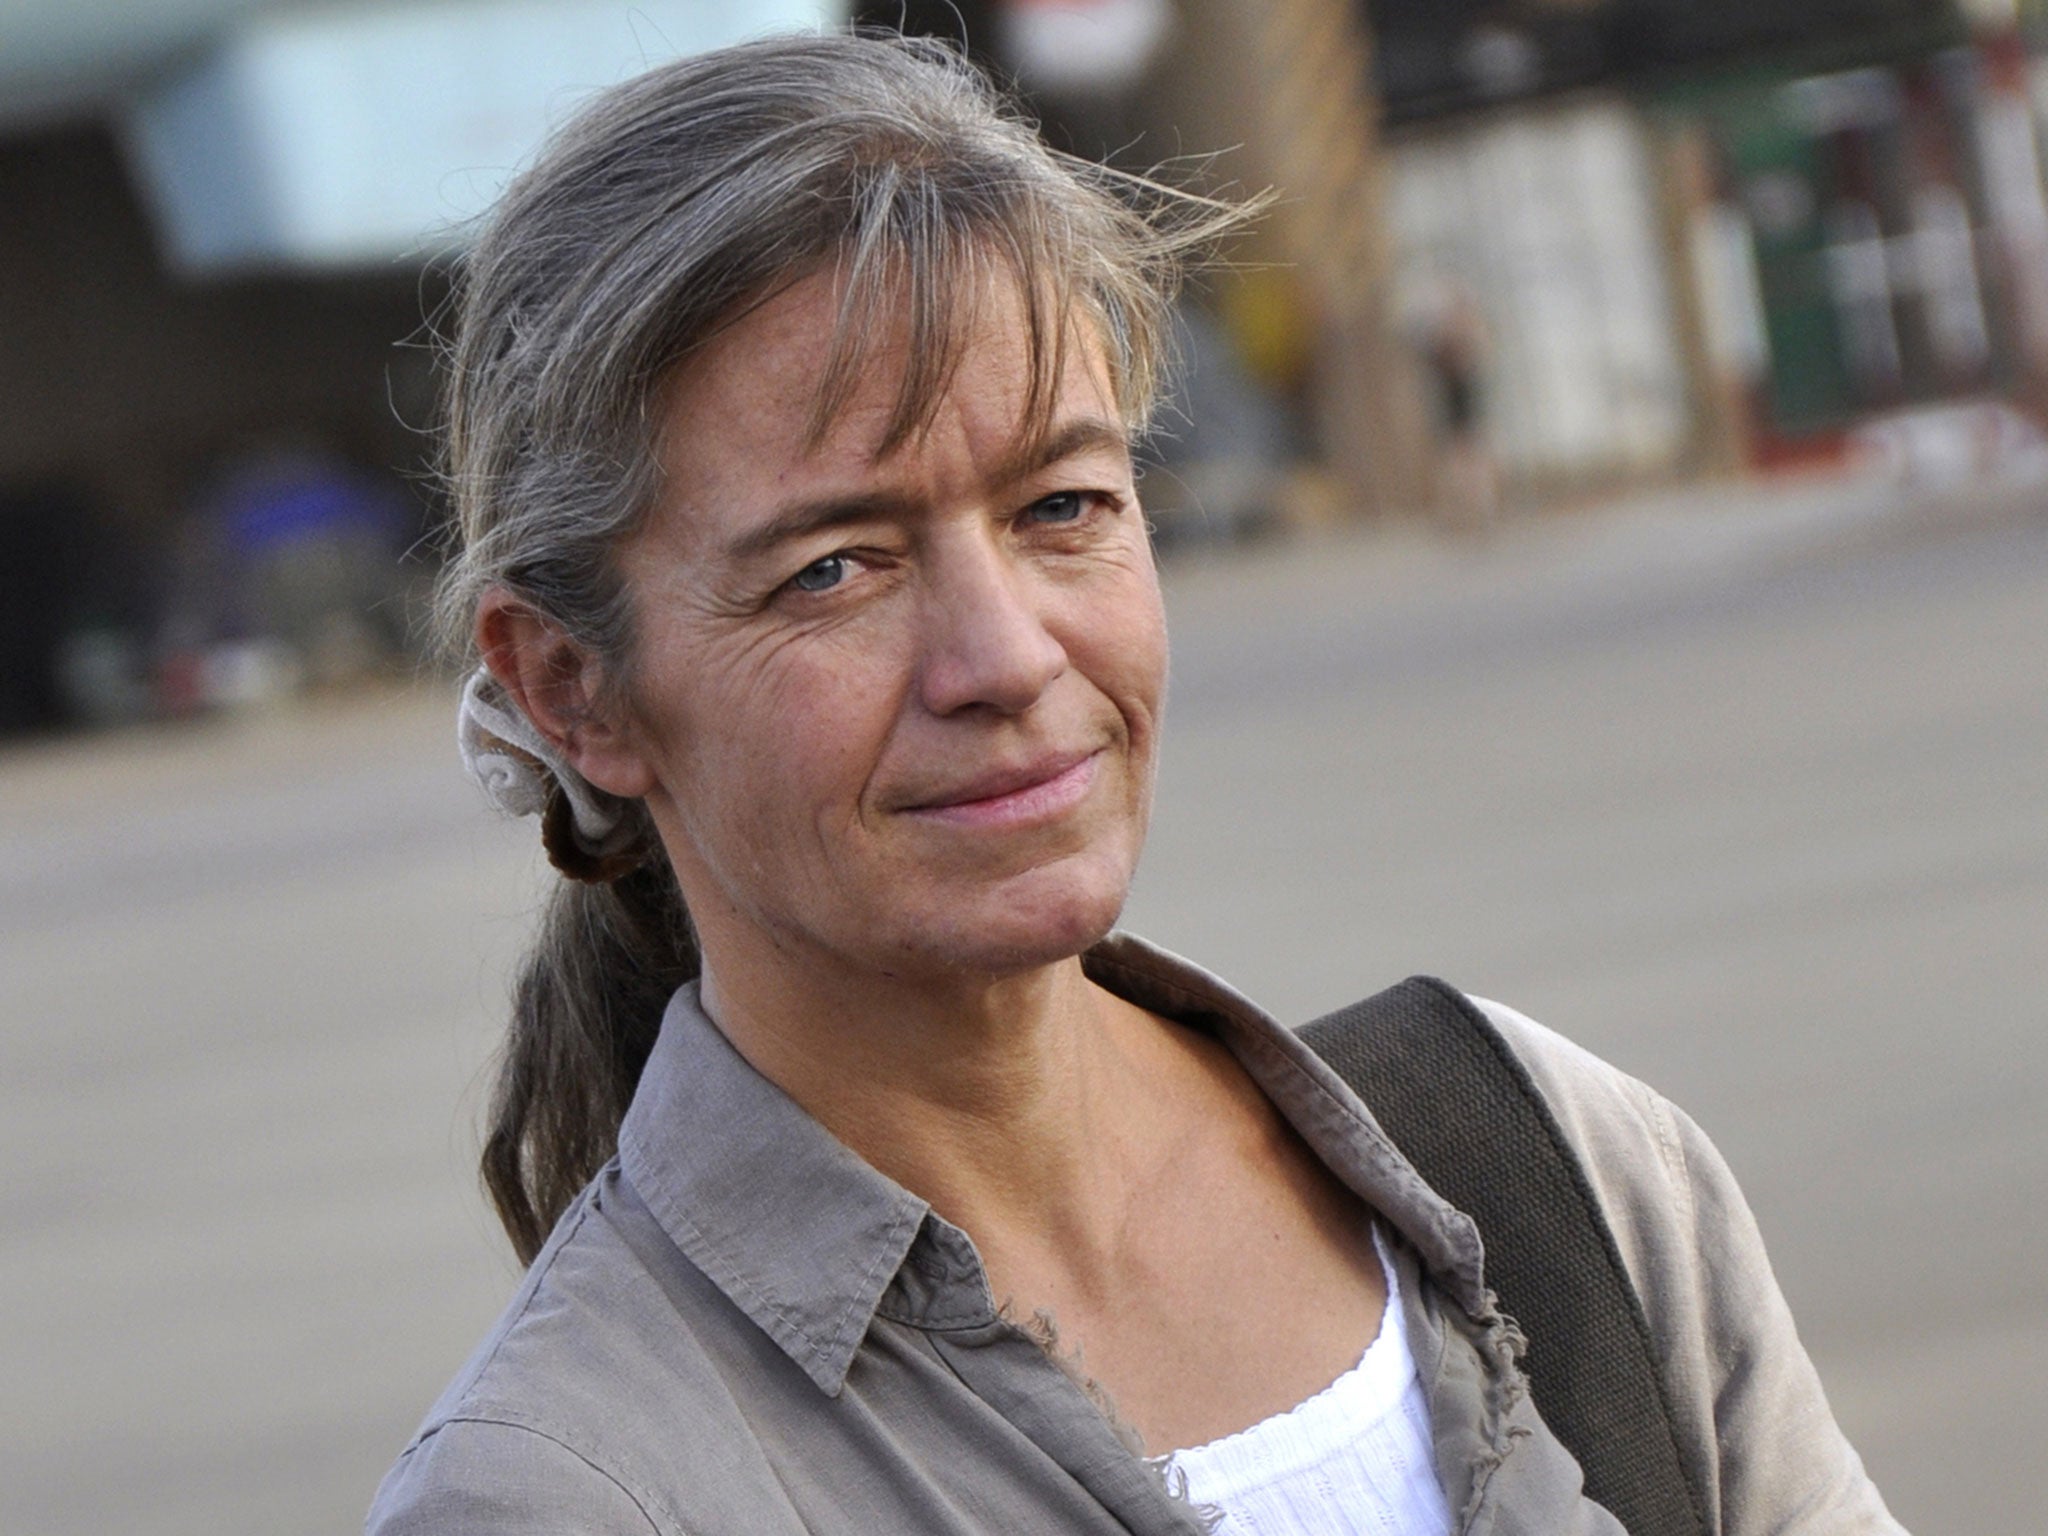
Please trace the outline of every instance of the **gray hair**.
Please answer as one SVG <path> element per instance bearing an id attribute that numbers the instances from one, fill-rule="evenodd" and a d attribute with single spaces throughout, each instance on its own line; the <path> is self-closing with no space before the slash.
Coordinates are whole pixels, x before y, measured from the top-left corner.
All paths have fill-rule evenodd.
<path id="1" fill-rule="evenodd" d="M 918 430 L 938 407 L 964 344 L 964 311 L 991 271 L 1008 271 L 1024 304 L 1032 359 L 1026 429 L 1040 426 L 1075 317 L 1087 318 L 1107 348 L 1116 403 L 1134 432 L 1145 424 L 1161 383 L 1172 300 L 1185 257 L 1243 219 L 1243 209 L 1052 152 L 971 65 L 940 43 L 870 35 L 796 35 L 767 40 L 659 67 L 595 99 L 509 188 L 458 276 L 460 328 L 450 354 L 446 466 L 461 539 L 437 603 L 445 641 L 464 648 L 479 596 L 496 583 L 510 588 L 616 667 L 630 664 L 631 618 L 610 557 L 657 490 L 649 400 L 664 377 L 711 337 L 781 288 L 830 265 L 842 276 L 845 295 L 813 422 L 822 434 L 861 376 L 878 309 L 907 303 L 909 360 L 884 448 Z"/>
<path id="2" fill-rule="evenodd" d="M 478 601 L 495 586 L 509 590 L 602 660 L 612 686 L 630 689 L 634 620 L 614 557 L 658 491 L 656 391 L 699 347 L 774 294 L 817 271 L 835 272 L 843 298 L 810 428 L 822 436 L 862 375 L 882 313 L 908 317 L 908 360 L 883 447 L 920 431 L 940 408 L 988 281 L 1013 279 L 1030 349 L 1024 433 L 1043 432 L 1066 348 L 1082 326 L 1105 347 L 1116 406 L 1133 432 L 1143 427 L 1161 385 L 1172 302 L 1186 259 L 1244 221 L 1246 209 L 1053 153 L 974 69 L 943 45 L 870 34 L 781 37 L 668 64 L 597 97 L 509 188 L 457 276 L 458 329 L 448 352 L 447 478 L 458 530 L 437 603 L 444 643 L 467 657 Z M 609 1155 L 669 994 L 700 966 L 681 893 L 637 806 L 646 847 L 611 864 L 580 863 L 569 838 L 543 831 L 552 858 L 576 879 L 558 885 L 519 977 L 482 1160 L 484 1179 L 517 1252 L 531 1259 L 559 1214 Z"/>

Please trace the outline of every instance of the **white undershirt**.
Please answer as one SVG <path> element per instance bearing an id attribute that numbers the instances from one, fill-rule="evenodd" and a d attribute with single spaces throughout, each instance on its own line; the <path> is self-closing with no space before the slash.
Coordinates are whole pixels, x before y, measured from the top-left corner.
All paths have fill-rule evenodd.
<path id="1" fill-rule="evenodd" d="M 1184 1487 L 1189 1502 L 1221 1512 L 1217 1536 L 1447 1536 L 1451 1516 L 1435 1473 L 1427 1403 L 1406 1334 L 1396 1273 L 1376 1224 L 1373 1239 L 1386 1279 L 1387 1301 L 1379 1332 L 1356 1366 L 1309 1400 L 1233 1435 L 1161 1458 L 1171 1481 Z"/>

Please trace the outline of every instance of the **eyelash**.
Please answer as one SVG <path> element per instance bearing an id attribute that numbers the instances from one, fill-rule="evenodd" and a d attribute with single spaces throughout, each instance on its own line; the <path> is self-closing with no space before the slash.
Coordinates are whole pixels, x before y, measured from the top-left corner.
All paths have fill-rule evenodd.
<path id="1" fill-rule="evenodd" d="M 1024 516 L 1028 518 L 1047 507 L 1051 503 L 1073 502 L 1074 517 L 1057 519 L 1058 525 L 1067 525 L 1085 518 L 1092 502 L 1098 503 L 1103 499 L 1100 493 L 1076 490 L 1068 490 L 1053 493 L 1031 504 L 1025 510 Z"/>
<path id="2" fill-rule="evenodd" d="M 1027 505 L 1017 518 L 1020 523 L 1060 528 L 1072 527 L 1086 522 L 1091 514 L 1114 505 L 1116 498 L 1109 492 L 1090 490 L 1072 489 L 1051 493 Z M 791 576 L 784 584 L 786 590 L 802 596 L 824 596 L 844 583 L 844 576 L 824 586 L 810 587 L 803 585 L 804 578 L 824 567 L 837 566 L 845 567 L 857 564 L 861 558 L 855 550 L 834 551 L 811 562 Z M 1071 503 L 1071 515 L 1058 517 L 1046 523 L 1035 523 L 1035 516 L 1053 505 Z"/>
<path id="3" fill-rule="evenodd" d="M 837 580 L 824 587 L 808 587 L 804 585 L 804 578 L 820 568 L 836 564 L 843 566 L 850 563 L 851 556 L 846 552 L 836 552 L 812 562 L 790 578 L 787 585 L 791 590 L 809 595 L 814 595 L 828 591 L 840 584 Z"/>

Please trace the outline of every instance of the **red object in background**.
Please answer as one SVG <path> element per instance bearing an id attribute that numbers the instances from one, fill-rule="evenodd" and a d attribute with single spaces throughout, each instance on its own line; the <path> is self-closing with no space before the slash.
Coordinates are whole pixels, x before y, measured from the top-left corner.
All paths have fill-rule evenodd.
<path id="1" fill-rule="evenodd" d="M 197 648 L 183 648 L 168 653 L 159 661 L 155 670 L 154 702 L 159 713 L 170 718 L 185 718 L 201 713 L 209 703 L 205 683 L 205 654 Z"/>

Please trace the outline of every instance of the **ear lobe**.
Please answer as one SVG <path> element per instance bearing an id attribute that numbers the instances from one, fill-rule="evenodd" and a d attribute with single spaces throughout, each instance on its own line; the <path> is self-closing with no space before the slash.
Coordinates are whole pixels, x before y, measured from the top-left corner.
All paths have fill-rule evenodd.
<path id="1" fill-rule="evenodd" d="M 486 593 L 478 605 L 475 636 L 484 663 L 506 694 L 577 771 L 596 788 L 623 798 L 642 798 L 655 786 L 655 776 L 630 722 L 605 705 L 604 666 L 596 656 L 510 592 L 500 588 Z"/>

